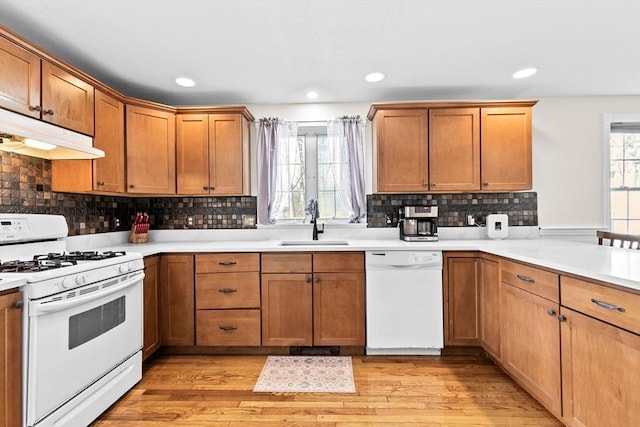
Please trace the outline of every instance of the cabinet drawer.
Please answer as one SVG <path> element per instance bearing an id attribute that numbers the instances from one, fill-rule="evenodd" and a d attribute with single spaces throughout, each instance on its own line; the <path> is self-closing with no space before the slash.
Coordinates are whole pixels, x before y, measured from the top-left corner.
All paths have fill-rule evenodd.
<path id="1" fill-rule="evenodd" d="M 312 253 L 262 253 L 262 273 L 310 273 L 312 270 Z"/>
<path id="2" fill-rule="evenodd" d="M 196 309 L 243 308 L 256 308 L 260 307 L 260 273 L 256 272 L 244 272 L 240 273 L 226 273 L 196 274 Z"/>
<path id="3" fill-rule="evenodd" d="M 201 346 L 259 346 L 261 343 L 260 310 L 256 309 L 252 310 L 196 310 L 196 345 Z"/>
<path id="4" fill-rule="evenodd" d="M 313 254 L 313 268 L 314 272 L 364 272 L 364 253 L 360 252 L 321 252 Z"/>
<path id="5" fill-rule="evenodd" d="M 565 276 L 561 276 L 561 301 L 562 305 L 633 332 L 640 335 L 640 295 L 634 294 L 620 290 Z"/>
<path id="6" fill-rule="evenodd" d="M 260 257 L 258 253 L 220 253 L 218 254 L 200 254 L 196 255 L 196 265 L 195 267 L 196 273 L 238 272 L 247 271 L 260 271 Z"/>
<path id="7" fill-rule="evenodd" d="M 501 275 L 502 281 L 555 302 L 559 302 L 559 275 L 555 273 L 550 272 L 515 262 L 503 260 L 501 262 Z"/>

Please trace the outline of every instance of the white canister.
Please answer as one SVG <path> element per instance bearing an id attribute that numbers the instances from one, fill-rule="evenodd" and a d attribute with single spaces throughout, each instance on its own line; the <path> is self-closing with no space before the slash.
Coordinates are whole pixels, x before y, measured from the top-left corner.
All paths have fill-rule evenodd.
<path id="1" fill-rule="evenodd" d="M 492 239 L 504 239 L 508 237 L 508 215 L 504 214 L 491 214 L 487 216 L 486 228 L 487 226 L 487 236 Z"/>

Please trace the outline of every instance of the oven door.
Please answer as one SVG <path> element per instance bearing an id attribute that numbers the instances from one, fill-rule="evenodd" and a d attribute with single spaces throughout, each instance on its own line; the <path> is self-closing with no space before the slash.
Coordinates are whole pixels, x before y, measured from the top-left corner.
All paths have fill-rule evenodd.
<path id="1" fill-rule="evenodd" d="M 143 271 L 137 271 L 130 274 L 79 288 L 57 295 L 29 302 L 27 381 L 27 424 L 33 425 L 81 392 L 141 349 L 142 345 L 142 312 L 143 308 L 142 289 Z"/>

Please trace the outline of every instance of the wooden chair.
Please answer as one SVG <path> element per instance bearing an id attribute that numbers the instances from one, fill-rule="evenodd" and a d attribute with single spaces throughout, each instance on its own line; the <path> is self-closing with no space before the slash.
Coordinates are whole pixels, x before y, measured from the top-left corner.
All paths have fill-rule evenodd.
<path id="1" fill-rule="evenodd" d="M 608 246 L 626 248 L 640 250 L 640 235 L 635 235 L 616 233 L 604 231 L 597 231 L 598 245 L 604 245 L 606 240 L 608 240 Z"/>

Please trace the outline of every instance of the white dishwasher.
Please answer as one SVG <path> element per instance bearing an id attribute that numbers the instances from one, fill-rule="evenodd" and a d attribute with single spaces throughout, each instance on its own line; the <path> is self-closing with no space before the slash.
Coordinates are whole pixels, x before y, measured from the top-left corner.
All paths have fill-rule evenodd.
<path id="1" fill-rule="evenodd" d="M 442 251 L 390 251 L 366 251 L 366 323 L 367 329 L 366 354 L 383 355 L 439 355 L 443 345 L 443 320 Z"/>

